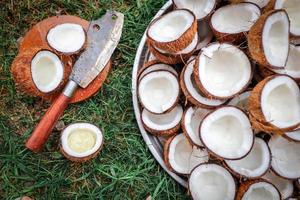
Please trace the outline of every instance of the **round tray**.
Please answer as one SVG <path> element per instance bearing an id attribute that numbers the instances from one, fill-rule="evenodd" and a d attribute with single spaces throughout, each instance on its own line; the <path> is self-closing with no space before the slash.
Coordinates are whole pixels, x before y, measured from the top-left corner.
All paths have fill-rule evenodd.
<path id="1" fill-rule="evenodd" d="M 146 44 L 146 31 L 142 38 L 137 51 L 134 63 L 132 74 L 132 97 L 135 115 L 140 131 L 149 149 L 155 158 L 165 171 L 180 184 L 185 187 L 187 187 L 187 179 L 172 172 L 168 170 L 164 162 L 163 157 L 163 150 L 164 138 L 157 137 L 150 134 L 145 130 L 142 124 L 141 117 L 141 108 L 138 101 L 137 92 L 137 77 L 138 71 L 149 59 L 149 51 Z M 153 19 L 154 19 L 162 15 L 172 9 L 172 1 L 168 1 L 158 12 Z"/>

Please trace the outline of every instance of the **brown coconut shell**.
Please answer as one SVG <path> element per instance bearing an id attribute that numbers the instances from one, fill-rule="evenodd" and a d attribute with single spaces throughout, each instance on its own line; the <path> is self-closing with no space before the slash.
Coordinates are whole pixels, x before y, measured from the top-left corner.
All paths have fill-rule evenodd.
<path id="1" fill-rule="evenodd" d="M 262 9 L 262 13 L 264 13 L 274 9 L 275 4 L 276 0 L 270 0 L 267 5 L 262 8 L 260 9 Z M 245 2 L 245 0 L 229 0 L 229 2 L 236 4 L 238 3 Z"/>
<path id="2" fill-rule="evenodd" d="M 173 136 L 168 139 L 167 140 L 164 145 L 163 155 L 164 157 L 164 161 L 167 167 L 170 171 L 175 172 L 171 165 L 169 161 L 168 155 L 169 153 L 170 145 L 173 140 L 176 136 L 175 134 L 174 136 Z"/>
<path id="3" fill-rule="evenodd" d="M 195 16 L 190 10 L 184 9 L 178 9 L 187 11 L 193 15 L 194 19 L 194 20 L 191 26 L 177 39 L 173 41 L 167 42 L 159 42 L 150 37 L 149 32 L 149 28 L 148 29 L 146 35 L 147 33 L 147 41 L 153 46 L 171 53 L 175 53 L 182 50 L 188 46 L 193 40 L 195 35 L 197 32 L 197 21 Z M 150 27 L 159 20 L 165 16 L 163 15 L 153 20 L 149 25 L 149 27 Z"/>
<path id="4" fill-rule="evenodd" d="M 273 66 L 269 63 L 268 62 L 264 52 L 263 45 L 262 36 L 263 30 L 265 23 L 269 16 L 270 16 L 278 12 L 284 12 L 287 14 L 285 10 L 281 9 L 277 10 L 272 10 L 267 12 L 261 16 L 251 28 L 248 34 L 247 40 L 248 42 L 248 47 L 250 54 L 251 58 L 255 61 L 260 65 L 270 68 L 272 68 L 279 69 L 280 67 Z M 286 61 L 287 63 L 287 58 Z"/>

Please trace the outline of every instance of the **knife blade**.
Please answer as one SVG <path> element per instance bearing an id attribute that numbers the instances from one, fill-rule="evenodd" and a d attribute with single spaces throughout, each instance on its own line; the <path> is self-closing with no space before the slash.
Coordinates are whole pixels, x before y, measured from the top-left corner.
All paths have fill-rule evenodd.
<path id="1" fill-rule="evenodd" d="M 26 142 L 25 145 L 28 149 L 34 152 L 39 152 L 50 135 L 54 126 L 66 108 L 78 86 L 84 88 L 88 86 L 97 76 L 103 69 L 109 60 L 117 45 L 120 39 L 124 21 L 124 14 L 114 11 L 107 11 L 105 15 L 99 19 L 91 22 L 87 32 L 87 48 L 80 56 L 74 65 L 69 80 L 61 94 L 57 98 L 50 107 L 40 121 Z"/>

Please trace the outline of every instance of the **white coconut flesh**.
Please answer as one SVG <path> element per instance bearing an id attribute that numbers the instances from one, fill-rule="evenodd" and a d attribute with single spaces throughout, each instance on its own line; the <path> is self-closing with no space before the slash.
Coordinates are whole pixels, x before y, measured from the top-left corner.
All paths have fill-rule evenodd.
<path id="1" fill-rule="evenodd" d="M 203 95 L 199 93 L 198 89 L 196 89 L 195 85 L 193 82 L 193 72 L 194 68 L 195 60 L 191 60 L 193 61 L 190 61 L 184 71 L 184 83 L 189 94 L 196 100 L 200 103 L 205 105 L 212 106 L 218 106 L 223 104 L 227 101 L 225 100 L 220 100 L 207 98 L 203 96 Z"/>
<path id="2" fill-rule="evenodd" d="M 71 156 L 78 158 L 86 157 L 91 155 L 97 151 L 101 146 L 103 142 L 103 137 L 102 133 L 100 129 L 94 125 L 87 123 L 76 123 L 69 126 L 63 130 L 61 137 L 61 142 L 64 152 Z"/>
<path id="3" fill-rule="evenodd" d="M 257 5 L 261 8 L 263 8 L 271 1 L 269 0 L 245 0 L 242 2 L 249 2 L 253 3 Z"/>
<path id="4" fill-rule="evenodd" d="M 35 85 L 41 92 L 46 93 L 50 92 L 56 89 L 61 82 L 63 78 L 64 71 L 64 67 L 61 61 L 57 55 L 49 51 L 45 50 L 38 52 L 33 58 L 31 62 L 31 71 L 32 79 Z"/>
<path id="5" fill-rule="evenodd" d="M 201 164 L 194 169 L 191 173 L 188 184 L 189 184 L 189 188 L 191 195 L 194 200 L 230 200 L 234 199 L 236 190 L 236 186 L 233 178 L 229 172 L 224 168 L 216 164 Z"/>
<path id="6" fill-rule="evenodd" d="M 192 25 L 195 19 L 194 15 L 190 12 L 186 10 L 174 10 L 163 16 L 152 24 L 151 25 L 148 30 L 148 36 L 154 40 L 158 42 L 171 42 L 176 40 L 180 38 Z"/>
<path id="7" fill-rule="evenodd" d="M 250 122 L 246 114 L 239 109 L 235 107 L 229 106 L 224 106 L 213 111 L 206 116 L 203 120 L 200 126 L 200 137 L 203 144 L 211 151 L 218 156 L 230 160 L 239 159 L 247 155 L 252 147 L 254 138 L 253 133 Z"/>
<path id="8" fill-rule="evenodd" d="M 300 142 L 300 129 L 297 130 L 289 132 L 286 132 L 285 135 L 289 138 L 295 141 L 296 141 Z"/>
<path id="9" fill-rule="evenodd" d="M 208 159 L 208 154 L 206 150 L 195 147 L 192 146 L 184 134 L 180 134 L 175 136 L 170 144 L 169 149 L 168 156 L 168 160 L 173 170 L 181 174 L 190 174 L 191 170 L 199 164 L 207 162 L 209 158 Z"/>
<path id="10" fill-rule="evenodd" d="M 205 115 L 209 113 L 209 110 L 200 108 L 190 107 L 186 110 L 184 117 L 184 125 L 186 133 L 192 142 L 196 145 L 202 147 L 203 145 L 200 139 L 199 134 L 199 127 L 201 122 L 205 116 Z"/>
<path id="11" fill-rule="evenodd" d="M 238 48 L 230 44 L 224 43 L 214 43 L 202 49 L 202 51 L 199 57 L 199 65 L 198 63 L 199 77 L 200 81 L 205 90 L 212 95 L 222 98 L 228 98 L 242 91 L 249 83 L 251 79 L 252 73 L 251 63 L 245 53 Z"/>
<path id="12" fill-rule="evenodd" d="M 147 74 L 154 71 L 159 71 L 163 70 L 172 72 L 172 73 L 178 77 L 178 74 L 176 70 L 171 66 L 166 64 L 160 63 L 159 64 L 155 64 L 150 66 L 144 70 L 142 72 L 139 76 L 139 80 L 141 80 L 142 77 Z"/>
<path id="13" fill-rule="evenodd" d="M 145 109 L 143 109 L 142 114 L 142 120 L 145 125 L 150 128 L 154 130 L 161 131 L 163 131 L 174 128 L 176 126 L 180 123 L 183 114 L 183 110 L 181 105 L 177 105 L 179 106 L 174 107 L 171 111 L 163 114 L 154 114 L 150 112 Z"/>
<path id="14" fill-rule="evenodd" d="M 215 6 L 216 2 L 215 0 L 175 0 L 173 1 L 176 6 L 176 8 L 182 9 L 182 8 L 190 10 L 194 13 L 197 19 L 201 19 L 205 17 L 209 14 L 211 13 Z"/>
<path id="15" fill-rule="evenodd" d="M 248 109 L 248 99 L 251 93 L 251 91 L 247 91 L 243 93 L 242 93 L 235 97 L 233 99 L 229 101 L 228 105 L 236 106 L 237 107 L 245 111 L 249 110 Z"/>
<path id="16" fill-rule="evenodd" d="M 300 11 L 299 13 L 300 7 L 300 2 L 297 0 L 276 0 L 275 7 L 275 9 L 284 9 L 287 11 L 290 22 L 290 31 L 293 35 L 300 36 Z"/>
<path id="17" fill-rule="evenodd" d="M 300 91 L 298 86 L 296 82 L 291 78 L 284 75 L 280 75 L 273 78 L 266 83 L 262 90 L 261 94 L 261 98 L 260 100 L 262 112 L 266 120 L 277 127 L 281 128 L 285 128 L 290 127 L 296 125 L 300 122 Z"/>
<path id="18" fill-rule="evenodd" d="M 278 176 L 274 173 L 272 171 L 268 171 L 262 178 L 268 181 L 274 185 L 279 191 L 281 195 L 282 199 L 285 199 L 289 197 L 293 194 L 294 189 L 293 182 L 290 180 L 284 179 Z"/>
<path id="19" fill-rule="evenodd" d="M 151 112 L 159 114 L 163 113 L 171 108 L 176 102 L 178 98 L 179 94 L 179 84 L 176 76 L 172 73 L 168 71 L 155 71 L 149 73 L 142 77 L 139 83 L 138 90 L 139 97 L 141 102 L 146 109 Z"/>
<path id="20" fill-rule="evenodd" d="M 47 35 L 47 40 L 50 46 L 60 52 L 67 53 L 72 53 L 77 51 L 81 49 L 85 42 L 86 38 L 85 32 L 81 25 L 70 23 L 65 23 L 56 26 L 49 30 L 48 34 Z"/>
<path id="21" fill-rule="evenodd" d="M 262 181 L 257 183 L 252 184 L 244 194 L 241 200 L 279 200 L 281 199 L 280 194 L 276 188 L 271 184 L 267 182 Z"/>
<path id="22" fill-rule="evenodd" d="M 268 63 L 274 67 L 272 68 L 284 67 L 286 64 L 288 56 L 289 50 L 289 20 L 287 15 L 286 12 L 282 11 L 277 11 L 269 16 L 266 20 L 263 28 L 262 39 L 262 43 L 265 56 Z"/>
<path id="23" fill-rule="evenodd" d="M 239 4 L 232 4 L 222 7 L 215 11 L 211 18 L 211 24 L 213 28 L 217 31 L 221 33 L 234 34 L 249 31 L 253 24 L 257 21 L 261 14 L 260 8 L 256 5 L 252 3 L 241 3 Z"/>
<path id="24" fill-rule="evenodd" d="M 269 169 L 270 165 L 271 158 L 270 151 L 265 141 L 257 137 L 256 136 L 253 147 L 247 156 L 239 160 L 225 160 L 226 164 L 235 172 L 246 177 L 250 177 L 252 178 L 261 176 Z"/>
<path id="25" fill-rule="evenodd" d="M 274 171 L 279 175 L 285 178 L 291 179 L 295 179 L 300 178 L 300 153 L 299 155 L 300 149 L 300 143 L 290 141 L 287 139 L 281 136 L 273 136 L 269 142 L 269 146 L 271 151 L 272 157 L 271 166 Z"/>

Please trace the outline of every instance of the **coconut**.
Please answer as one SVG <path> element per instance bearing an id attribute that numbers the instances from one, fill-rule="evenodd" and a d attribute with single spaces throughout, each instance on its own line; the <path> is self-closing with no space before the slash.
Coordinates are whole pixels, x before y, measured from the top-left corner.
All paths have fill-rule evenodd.
<path id="1" fill-rule="evenodd" d="M 251 91 L 248 91 L 244 92 L 235 97 L 228 102 L 228 106 L 229 105 L 235 106 L 246 112 L 248 112 L 248 100 L 251 93 Z"/>
<path id="2" fill-rule="evenodd" d="M 166 71 L 160 70 L 162 71 L 154 71 L 147 74 L 142 77 L 138 85 L 138 94 L 140 101 L 144 108 L 153 113 L 159 114 L 167 112 L 177 105 L 179 99 L 179 95 L 180 91 L 179 84 L 177 78 L 172 72 Z"/>
<path id="3" fill-rule="evenodd" d="M 287 13 L 290 21 L 290 32 L 292 35 L 293 36 L 300 37 L 300 22 L 299 24 L 300 16 L 300 11 L 299 13 L 300 7 L 300 2 L 296 0 L 276 0 L 275 7 L 275 9 L 282 9 L 286 10 Z"/>
<path id="4" fill-rule="evenodd" d="M 92 124 L 88 123 L 75 123 L 68 126 L 62 131 L 60 140 L 61 142 L 61 151 L 64 156 L 68 159 L 74 162 L 84 162 L 96 157 L 99 153 L 103 145 L 104 138 L 101 130 L 96 126 Z"/>
<path id="5" fill-rule="evenodd" d="M 162 114 L 154 114 L 145 109 L 144 108 L 141 115 L 141 119 L 146 130 L 151 133 L 157 136 L 170 136 L 174 134 L 179 130 L 180 126 L 181 119 L 183 114 L 183 110 L 181 105 L 178 105 L 175 107 L 170 111 L 166 113 Z"/>
<path id="6" fill-rule="evenodd" d="M 216 164 L 211 164 L 205 163 L 200 165 L 193 169 L 189 178 L 188 184 L 189 190 L 191 195 L 194 200 L 230 200 L 234 199 L 236 190 L 236 185 L 234 180 L 230 173 L 224 168 Z"/>
<path id="7" fill-rule="evenodd" d="M 147 32 L 147 36 L 148 42 L 152 45 L 149 45 L 166 51 L 170 53 L 175 53 L 186 48 L 193 40 L 197 32 L 197 21 L 195 15 L 190 11 L 186 9 L 179 9 L 170 12 L 158 18 L 151 22 L 148 28 Z"/>
<path id="8" fill-rule="evenodd" d="M 266 181 L 261 179 L 256 179 L 258 180 L 253 180 L 244 182 L 241 184 L 239 188 L 236 196 L 236 200 L 281 200 L 281 196 L 277 188 L 272 184 Z"/>
<path id="9" fill-rule="evenodd" d="M 232 160 L 240 159 L 244 157 L 249 153 L 252 148 L 254 141 L 254 136 L 249 119 L 245 113 L 239 109 L 233 106 L 224 106 L 211 112 L 205 116 L 200 125 L 199 131 L 200 133 L 200 138 L 205 147 L 206 147 L 215 155 L 221 158 Z"/>
<path id="10" fill-rule="evenodd" d="M 238 48 L 237 47 L 227 43 L 213 43 L 202 49 L 202 50 L 198 56 L 194 68 L 194 75 L 195 81 L 198 87 L 203 94 L 208 97 L 218 99 L 228 99 L 244 91 L 250 83 L 252 78 L 253 70 L 250 62 L 248 58 L 243 51 Z"/>
<path id="11" fill-rule="evenodd" d="M 199 134 L 199 127 L 201 122 L 205 116 L 207 114 L 211 111 L 202 108 L 198 108 L 190 106 L 185 111 L 182 120 L 182 128 L 184 133 L 192 145 L 194 145 L 198 147 L 203 147 L 203 145 L 200 139 Z"/>
<path id="12" fill-rule="evenodd" d="M 244 41 L 246 33 L 249 31 L 253 24 L 257 21 L 261 14 L 260 8 L 256 4 L 250 3 L 240 3 L 238 4 L 230 4 L 226 6 L 221 7 L 212 14 L 210 21 L 210 26 L 218 41 L 225 42 L 240 43 Z"/>
<path id="13" fill-rule="evenodd" d="M 202 19 L 209 15 L 212 12 L 216 5 L 216 0 L 196 0 L 192 1 L 188 0 L 173 0 L 173 2 L 176 8 L 178 9 L 182 9 L 182 8 L 190 10 L 193 12 L 198 20 Z"/>
<path id="14" fill-rule="evenodd" d="M 175 172 L 179 174 L 188 175 L 194 167 L 202 163 L 203 163 L 207 162 L 209 158 L 206 150 L 191 146 L 188 140 L 185 136 L 185 135 L 181 133 L 168 139 L 164 147 L 164 159 L 167 166 L 170 170 Z"/>
<path id="15" fill-rule="evenodd" d="M 289 132 L 285 132 L 285 134 L 283 136 L 287 138 L 296 142 L 300 142 L 300 129 L 297 129 L 297 130 Z"/>
<path id="16" fill-rule="evenodd" d="M 47 35 L 47 41 L 49 45 L 50 46 L 54 49 L 60 52 L 69 54 L 78 52 L 78 51 L 82 49 L 85 43 L 86 38 L 86 34 L 82 26 L 78 24 L 70 23 L 64 23 L 56 26 L 50 29 Z"/>
<path id="17" fill-rule="evenodd" d="M 177 72 L 172 66 L 162 63 L 161 62 L 157 60 L 153 60 L 146 63 L 143 68 L 140 69 L 138 75 L 138 80 L 140 81 L 142 77 L 150 72 L 157 71 L 162 71 L 160 70 L 168 71 L 172 73 L 177 77 L 178 77 L 178 73 Z"/>
<path id="18" fill-rule="evenodd" d="M 248 178 L 255 178 L 260 177 L 267 172 L 270 167 L 271 160 L 271 156 L 269 148 L 265 141 L 257 137 L 256 136 L 253 147 L 248 155 L 243 158 L 239 160 L 225 160 L 225 162 L 228 167 L 234 174 Z"/>
<path id="19" fill-rule="evenodd" d="M 251 57 L 259 64 L 266 67 L 271 68 L 278 69 L 283 68 L 286 64 L 288 56 L 289 50 L 289 32 L 290 28 L 288 14 L 283 10 L 274 10 L 263 14 L 251 28 L 248 35 L 248 46 Z"/>
<path id="20" fill-rule="evenodd" d="M 183 92 L 188 101 L 197 106 L 208 109 L 217 107 L 225 103 L 227 101 L 225 100 L 219 100 L 208 98 L 202 95 L 199 91 L 194 82 L 193 78 L 193 70 L 195 62 L 195 59 L 192 59 L 183 69 L 180 76 L 180 85 Z"/>
<path id="21" fill-rule="evenodd" d="M 278 175 L 284 178 L 289 179 L 296 179 L 300 178 L 300 153 L 299 155 L 300 147 L 300 143 L 290 141 L 285 138 L 278 135 L 272 137 L 268 144 L 270 148 L 272 156 L 272 160 L 271 165 L 273 171 Z"/>
<path id="22" fill-rule="evenodd" d="M 284 179 L 278 176 L 274 173 L 272 171 L 268 171 L 262 178 L 268 181 L 274 185 L 279 191 L 281 195 L 282 199 L 286 199 L 291 196 L 292 196 L 294 189 L 293 182 L 290 180 Z"/>
<path id="23" fill-rule="evenodd" d="M 273 9 L 274 8 L 275 0 L 228 0 L 233 3 L 249 2 L 253 3 L 257 5 L 262 9 L 263 9 L 263 12 L 265 12 Z"/>

